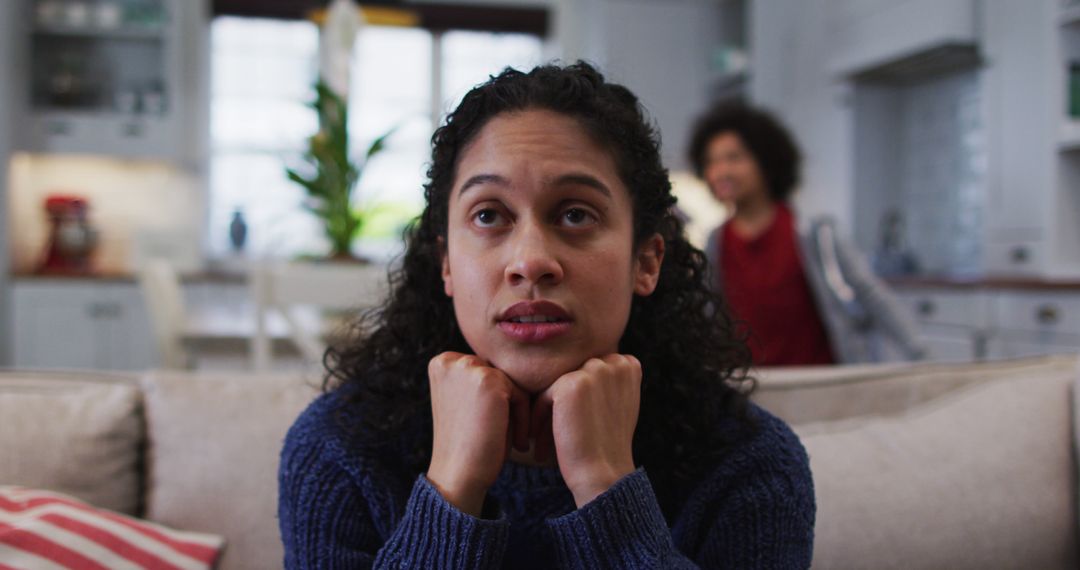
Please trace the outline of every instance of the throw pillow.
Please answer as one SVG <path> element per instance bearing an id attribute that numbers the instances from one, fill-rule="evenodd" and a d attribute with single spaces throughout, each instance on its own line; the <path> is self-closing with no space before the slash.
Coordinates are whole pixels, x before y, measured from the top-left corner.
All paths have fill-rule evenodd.
<path id="1" fill-rule="evenodd" d="M 178 531 L 156 524 L 93 507 L 72 497 L 57 493 L 14 486 L 0 486 L 0 568 L 57 568 L 99 569 L 137 567 L 150 570 L 199 569 L 213 568 L 225 541 L 221 537 L 208 534 Z"/>
<path id="2" fill-rule="evenodd" d="M 75 379 L 69 374 L 7 372 L 0 375 L 0 483 L 50 489 L 75 496 L 100 507 L 132 515 L 139 515 L 140 499 L 139 457 L 143 435 L 140 394 L 133 377 Z"/>

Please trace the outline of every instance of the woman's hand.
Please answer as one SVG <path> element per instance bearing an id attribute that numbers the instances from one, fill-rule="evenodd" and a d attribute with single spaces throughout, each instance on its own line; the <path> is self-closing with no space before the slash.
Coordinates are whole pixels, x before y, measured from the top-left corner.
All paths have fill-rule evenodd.
<path id="1" fill-rule="evenodd" d="M 453 352 L 444 352 L 431 360 L 428 367 L 434 429 L 432 458 L 427 474 L 428 479 L 446 500 L 463 512 L 479 517 L 487 490 L 495 482 L 507 456 L 511 438 L 516 448 L 523 450 L 528 448 L 529 398 L 525 392 L 513 384 L 508 377 L 476 356 Z"/>
<path id="2" fill-rule="evenodd" d="M 536 457 L 542 460 L 554 445 L 559 468 L 579 508 L 592 500 L 635 469 L 632 453 L 632 443 L 639 413 L 642 372 L 640 362 L 631 355 L 612 354 L 603 357 L 590 359 L 578 370 L 565 374 L 538 396 L 532 411 L 532 432 L 537 442 Z M 536 436 L 550 432 L 550 438 Z"/>

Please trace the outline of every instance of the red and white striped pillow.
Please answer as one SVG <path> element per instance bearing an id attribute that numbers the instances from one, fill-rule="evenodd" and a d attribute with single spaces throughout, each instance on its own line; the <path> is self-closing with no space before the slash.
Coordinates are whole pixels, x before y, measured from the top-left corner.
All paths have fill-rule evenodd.
<path id="1" fill-rule="evenodd" d="M 198 570 L 213 568 L 223 547 L 224 539 L 216 535 L 172 530 L 163 526 L 94 507 L 66 495 L 14 486 L 0 486 L 0 570 L 17 569 L 56 569 L 60 568 L 113 570 L 122 568 L 163 570 L 182 569 Z"/>

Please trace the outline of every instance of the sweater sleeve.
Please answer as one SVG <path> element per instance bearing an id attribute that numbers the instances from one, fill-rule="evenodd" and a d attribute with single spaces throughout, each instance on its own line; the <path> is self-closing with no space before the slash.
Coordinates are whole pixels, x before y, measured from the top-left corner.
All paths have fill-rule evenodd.
<path id="1" fill-rule="evenodd" d="M 722 460 L 710 477 L 706 478 L 686 501 L 673 528 L 678 535 L 680 548 L 703 568 L 786 569 L 809 568 L 812 560 L 816 511 L 814 488 L 809 459 L 801 443 L 786 424 L 755 406 L 753 412 L 760 420 L 760 432 L 751 443 L 734 451 Z"/>
<path id="2" fill-rule="evenodd" d="M 869 265 L 865 256 L 846 240 L 839 239 L 837 243 L 837 252 L 845 276 L 851 283 L 859 300 L 874 319 L 881 324 L 882 329 L 903 349 L 908 359 L 917 360 L 924 358 L 927 352 L 927 348 L 921 339 L 914 321 L 885 283 L 876 276 Z"/>
<path id="3" fill-rule="evenodd" d="M 724 497 L 718 504 L 698 504 L 693 507 L 710 514 L 711 520 L 707 521 L 692 558 L 704 568 L 789 569 L 804 569 L 810 567 L 812 559 L 815 511 L 812 485 L 808 479 L 783 472 L 765 472 L 754 480 L 745 480 L 725 492 L 718 488 L 709 490 L 716 497 Z"/>
<path id="4" fill-rule="evenodd" d="M 285 553 L 285 567 L 291 569 L 344 568 L 497 568 L 501 563 L 510 527 L 504 520 L 482 520 L 462 512 L 450 505 L 422 475 L 415 481 L 401 517 L 393 528 L 389 528 L 394 517 L 380 497 L 391 495 L 391 491 L 372 483 L 376 478 L 364 475 L 334 443 L 311 432 L 302 417 L 286 437 L 279 470 L 279 522 Z"/>
<path id="5" fill-rule="evenodd" d="M 669 530 L 645 472 L 639 469 L 581 508 L 547 523 L 553 534 L 561 568 L 705 568 L 792 569 L 809 568 L 812 556 L 816 506 L 808 457 L 794 433 L 786 425 L 766 413 L 758 412 L 762 420 L 761 433 L 753 442 L 725 457 L 710 476 L 701 482 L 682 505 Z"/>
<path id="6" fill-rule="evenodd" d="M 622 479 L 609 489 L 582 507 L 566 515 L 547 521 L 555 539 L 556 549 L 561 568 L 693 568 L 697 567 L 676 549 L 649 481 L 644 471 L 640 469 Z"/>
<path id="7" fill-rule="evenodd" d="M 407 506 L 405 516 L 379 554 L 378 560 L 388 567 L 409 568 L 499 568 L 505 551 L 510 525 L 504 520 L 489 520 L 476 518 L 459 510 L 450 504 L 445 499 L 424 476 L 420 476 L 415 484 Z"/>

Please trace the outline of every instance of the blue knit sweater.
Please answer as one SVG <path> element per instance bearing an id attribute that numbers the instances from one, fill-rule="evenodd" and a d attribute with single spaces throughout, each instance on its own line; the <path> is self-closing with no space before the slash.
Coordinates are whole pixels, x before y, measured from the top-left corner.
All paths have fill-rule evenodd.
<path id="1" fill-rule="evenodd" d="M 508 462 L 488 494 L 485 510 L 492 518 L 475 518 L 458 510 L 443 499 L 424 476 L 394 471 L 392 458 L 362 456 L 351 447 L 336 418 L 340 397 L 332 391 L 313 402 L 290 429 L 283 448 L 279 478 L 279 520 L 288 568 L 807 568 L 811 560 L 815 504 L 807 455 L 797 438 L 783 422 L 757 407 L 750 408 L 760 427 L 753 436 L 736 445 L 692 491 L 669 525 L 662 514 L 646 473 L 641 468 L 578 510 L 557 468 L 529 467 Z"/>

